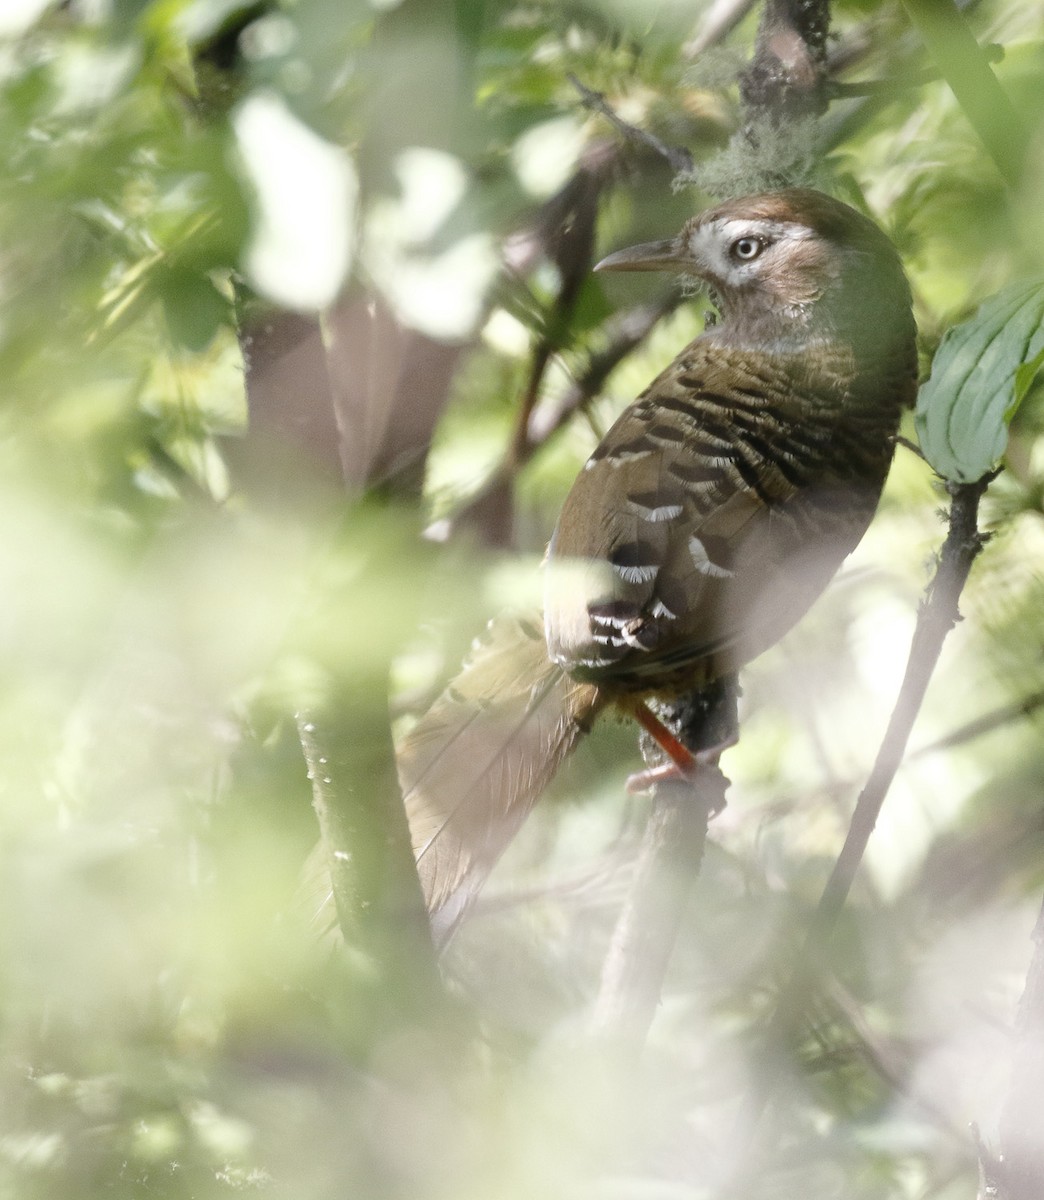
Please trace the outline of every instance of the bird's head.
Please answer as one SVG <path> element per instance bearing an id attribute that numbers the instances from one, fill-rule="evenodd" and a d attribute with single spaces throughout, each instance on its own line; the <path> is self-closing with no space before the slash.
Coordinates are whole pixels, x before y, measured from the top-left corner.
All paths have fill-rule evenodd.
<path id="1" fill-rule="evenodd" d="M 789 189 L 730 200 L 689 220 L 676 237 L 619 251 L 601 261 L 595 270 L 664 270 L 697 276 L 709 285 L 724 319 L 717 336 L 722 341 L 762 347 L 799 344 L 816 337 L 841 338 L 858 349 L 877 351 L 912 337 L 911 297 L 898 255 L 888 238 L 869 220 L 850 206 L 811 189 Z"/>

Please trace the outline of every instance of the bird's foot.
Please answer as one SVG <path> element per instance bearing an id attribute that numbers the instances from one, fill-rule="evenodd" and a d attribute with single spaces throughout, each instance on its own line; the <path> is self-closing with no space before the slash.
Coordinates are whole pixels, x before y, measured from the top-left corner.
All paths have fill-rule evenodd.
<path id="1" fill-rule="evenodd" d="M 647 791 L 664 781 L 676 781 L 694 784 L 701 770 L 709 766 L 716 766 L 721 754 L 738 740 L 737 734 L 732 733 L 715 745 L 692 752 L 644 703 L 638 702 L 632 710 L 636 720 L 669 758 L 666 762 L 633 774 L 627 779 L 626 790 L 631 794 Z"/>
<path id="2" fill-rule="evenodd" d="M 676 781 L 692 784 L 696 782 L 700 770 L 709 766 L 716 766 L 720 754 L 736 743 L 737 739 L 733 738 L 728 741 L 690 756 L 692 765 L 683 769 L 679 764 L 671 760 L 654 767 L 630 774 L 626 782 L 626 789 L 629 794 L 636 794 L 651 790 L 660 783 Z M 721 809 L 717 809 L 709 815 L 714 816 Z"/>

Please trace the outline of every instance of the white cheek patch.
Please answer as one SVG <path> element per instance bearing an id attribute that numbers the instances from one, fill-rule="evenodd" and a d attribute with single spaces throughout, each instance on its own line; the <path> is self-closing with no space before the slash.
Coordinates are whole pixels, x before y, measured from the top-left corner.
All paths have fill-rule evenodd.
<path id="1" fill-rule="evenodd" d="M 723 279 L 728 278 L 731 273 L 732 265 L 727 258 L 726 245 L 723 241 L 720 221 L 706 226 L 698 226 L 692 233 L 690 243 L 690 254 L 696 262 L 705 264 L 710 275 Z"/>

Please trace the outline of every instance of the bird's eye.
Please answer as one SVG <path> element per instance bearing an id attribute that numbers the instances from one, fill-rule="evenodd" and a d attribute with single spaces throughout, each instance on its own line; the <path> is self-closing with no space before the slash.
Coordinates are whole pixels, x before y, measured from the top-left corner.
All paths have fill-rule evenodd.
<path id="1" fill-rule="evenodd" d="M 752 236 L 740 237 L 730 246 L 730 254 L 736 260 L 746 262 L 756 259 L 763 251 L 765 244 L 761 239 Z"/>

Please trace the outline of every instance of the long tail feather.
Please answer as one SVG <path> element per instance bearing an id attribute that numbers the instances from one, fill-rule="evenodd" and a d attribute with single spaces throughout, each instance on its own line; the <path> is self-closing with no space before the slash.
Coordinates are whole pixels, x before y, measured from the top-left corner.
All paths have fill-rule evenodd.
<path id="1" fill-rule="evenodd" d="M 444 943 L 466 911 L 489 872 L 599 708 L 597 688 L 575 682 L 549 660 L 540 620 L 504 616 L 492 622 L 460 673 L 406 737 L 398 749 L 398 767 L 420 879 L 430 911 L 436 940 Z"/>

